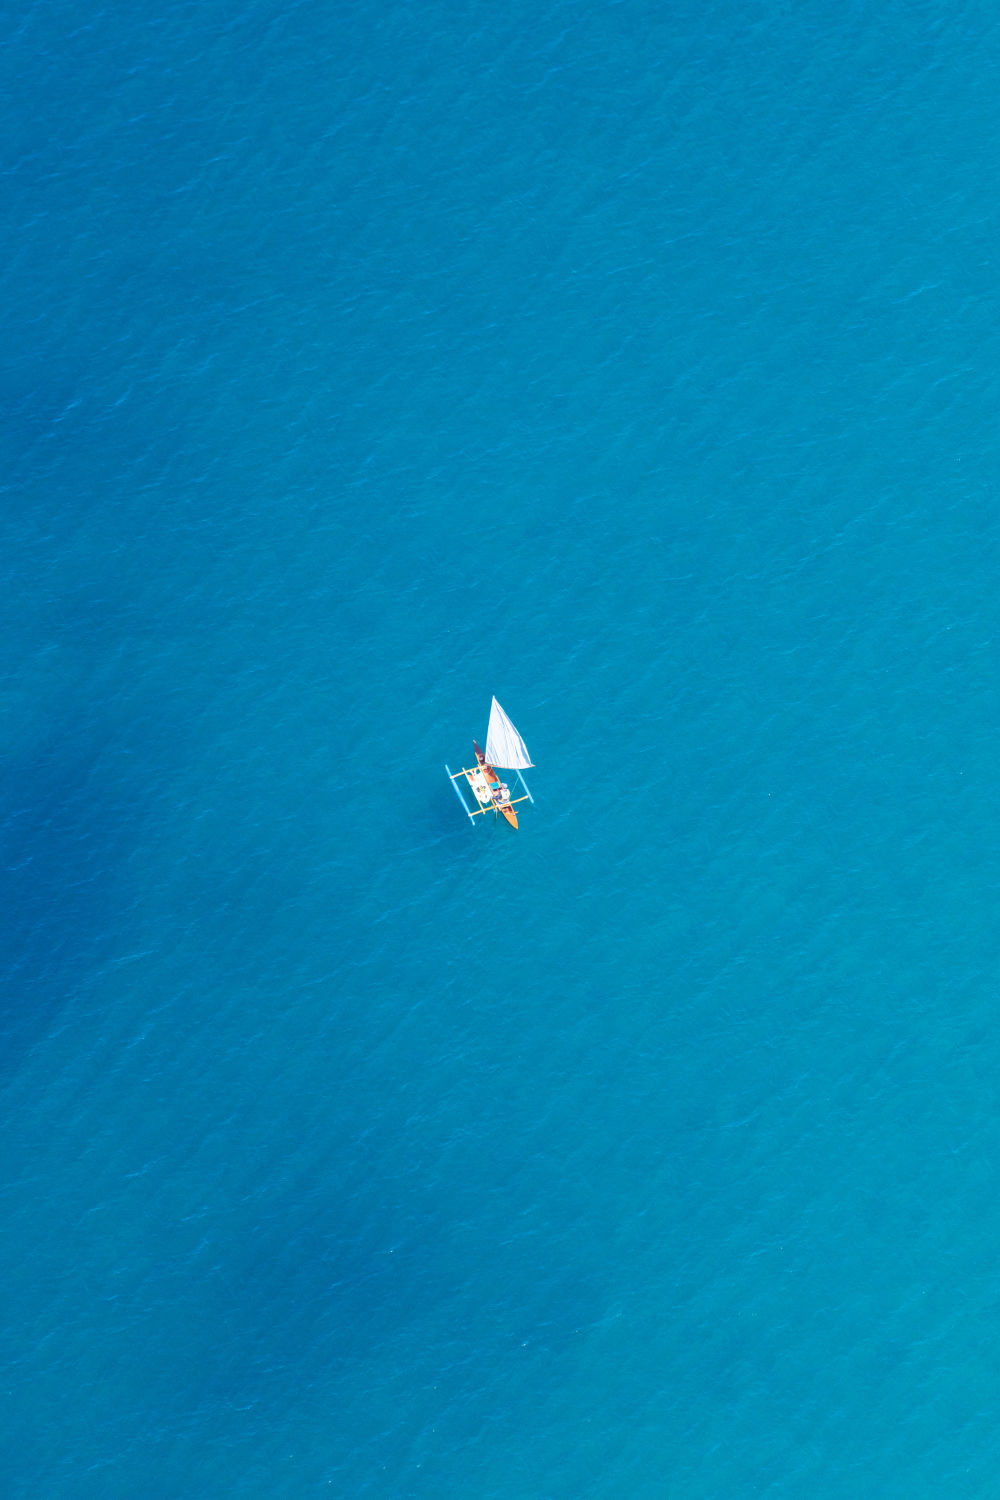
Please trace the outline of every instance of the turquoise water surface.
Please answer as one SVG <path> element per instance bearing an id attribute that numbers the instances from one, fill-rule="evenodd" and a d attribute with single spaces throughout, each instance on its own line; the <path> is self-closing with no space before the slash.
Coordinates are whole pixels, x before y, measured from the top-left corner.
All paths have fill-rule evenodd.
<path id="1" fill-rule="evenodd" d="M 986 6 L 685 3 L 465 7 L 212 1 L 110 8 L 57 1 L 5 13 L 2 575 L 2 1401 L 0 1492 L 11 1500 L 290 1500 L 313 1495 L 415 1500 L 964 1500 L 997 1494 L 1000 1312 L 997 1100 L 1000 352 L 996 270 L 1000 20 Z M 463 821 L 442 767 L 466 763 L 496 693 L 537 762 L 520 831 Z"/>

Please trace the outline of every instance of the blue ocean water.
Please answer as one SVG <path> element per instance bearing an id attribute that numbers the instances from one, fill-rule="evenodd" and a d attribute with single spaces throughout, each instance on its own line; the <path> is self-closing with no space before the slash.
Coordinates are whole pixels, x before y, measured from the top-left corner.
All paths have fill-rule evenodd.
<path id="1" fill-rule="evenodd" d="M 985 1497 L 997 1493 L 998 1073 L 998 427 L 996 14 L 984 6 L 749 3 L 451 6 L 189 3 L 106 8 L 55 1 L 4 15 L 2 605 L 3 1099 L 1 1492 L 13 1500 L 296 1500 L 307 1495 L 493 1500 Z M 444 775 L 483 737 L 493 692 L 523 732 L 537 765 L 520 831 L 464 822 Z"/>

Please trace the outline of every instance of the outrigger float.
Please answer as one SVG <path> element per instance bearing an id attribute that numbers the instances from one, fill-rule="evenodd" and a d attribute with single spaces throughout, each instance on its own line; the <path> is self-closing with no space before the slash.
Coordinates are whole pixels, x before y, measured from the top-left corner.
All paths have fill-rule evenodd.
<path id="1" fill-rule="evenodd" d="M 485 754 L 474 739 L 473 744 L 477 765 L 452 774 L 446 763 L 445 768 L 454 789 L 470 821 L 492 809 L 496 817 L 500 812 L 515 830 L 518 826 L 517 813 L 513 810 L 516 804 L 527 800 L 533 804 L 533 799 L 521 773 L 522 769 L 531 768 L 532 764 L 524 742 L 513 724 L 493 696 Z M 515 771 L 524 794 L 512 798 L 508 787 L 497 774 L 497 768 Z M 479 805 L 470 812 L 462 783 L 467 783 Z"/>

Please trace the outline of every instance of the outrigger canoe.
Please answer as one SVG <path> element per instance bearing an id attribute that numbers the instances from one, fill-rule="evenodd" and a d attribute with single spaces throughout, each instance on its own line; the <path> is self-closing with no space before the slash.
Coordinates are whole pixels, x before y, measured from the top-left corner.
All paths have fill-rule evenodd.
<path id="1" fill-rule="evenodd" d="M 534 803 L 520 770 L 532 766 L 525 744 L 494 696 L 492 703 L 485 753 L 473 740 L 476 766 L 451 773 L 447 764 L 445 769 L 468 817 L 472 820 L 492 809 L 495 817 L 501 813 L 514 830 L 519 827 L 515 805 L 526 800 Z M 511 797 L 509 786 L 498 777 L 496 767 L 515 770 L 524 795 Z M 460 786 L 464 779 L 479 805 L 470 812 Z"/>

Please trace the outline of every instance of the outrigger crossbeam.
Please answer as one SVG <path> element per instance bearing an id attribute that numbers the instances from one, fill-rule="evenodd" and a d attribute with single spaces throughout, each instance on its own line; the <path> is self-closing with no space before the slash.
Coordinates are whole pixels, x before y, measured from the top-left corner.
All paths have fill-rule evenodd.
<path id="1" fill-rule="evenodd" d="M 468 773 L 465 767 L 457 773 L 451 773 L 450 768 L 446 763 L 445 768 L 454 790 L 466 814 L 470 820 L 491 810 L 489 807 L 478 807 L 473 811 L 469 810 L 465 797 L 460 789 L 459 783 L 464 778 L 468 785 L 468 774 L 475 774 L 475 768 L 470 768 Z M 524 790 L 524 795 L 510 799 L 502 805 L 508 807 L 525 800 L 530 801 L 533 805 L 533 798 L 521 773 L 518 769 L 516 774 Z M 493 810 L 496 815 L 500 808 L 494 804 Z"/>

